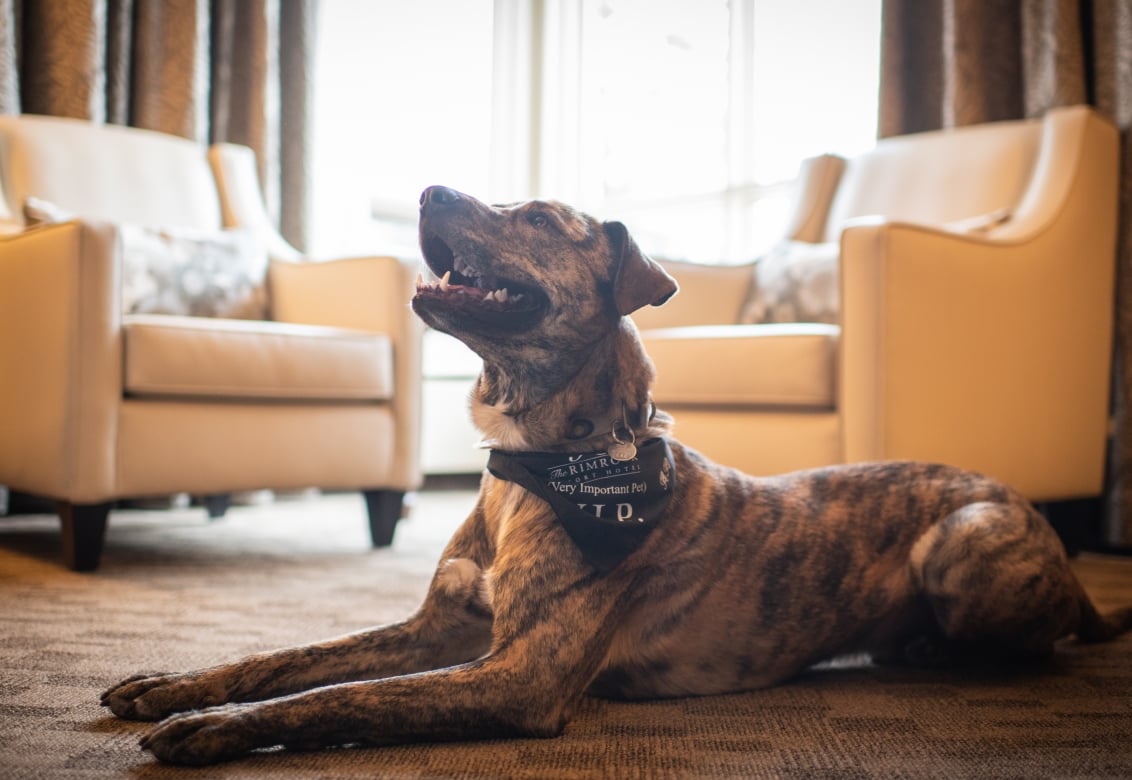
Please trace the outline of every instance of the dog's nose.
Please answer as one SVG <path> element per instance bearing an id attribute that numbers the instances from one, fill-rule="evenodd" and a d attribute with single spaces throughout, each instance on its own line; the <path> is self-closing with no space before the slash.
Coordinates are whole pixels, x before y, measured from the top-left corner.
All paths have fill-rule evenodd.
<path id="1" fill-rule="evenodd" d="M 424 206 L 427 204 L 442 205 L 450 205 L 460 199 L 460 194 L 456 191 L 450 188 L 442 186 L 430 186 L 422 192 L 419 205 Z"/>

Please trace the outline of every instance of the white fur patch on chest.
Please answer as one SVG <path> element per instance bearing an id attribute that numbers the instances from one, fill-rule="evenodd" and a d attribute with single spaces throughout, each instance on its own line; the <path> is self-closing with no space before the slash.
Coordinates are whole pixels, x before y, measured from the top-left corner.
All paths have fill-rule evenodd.
<path id="1" fill-rule="evenodd" d="M 489 405 L 481 403 L 473 403 L 471 413 L 473 424 L 484 435 L 484 445 L 507 450 L 524 450 L 529 446 L 523 435 L 521 427 L 514 418 L 507 413 L 507 407 L 502 404 Z"/>

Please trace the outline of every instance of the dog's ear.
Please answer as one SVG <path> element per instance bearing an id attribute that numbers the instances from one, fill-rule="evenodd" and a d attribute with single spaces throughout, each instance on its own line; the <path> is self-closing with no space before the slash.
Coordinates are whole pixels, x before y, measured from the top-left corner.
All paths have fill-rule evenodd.
<path id="1" fill-rule="evenodd" d="M 615 264 L 613 288 L 614 298 L 619 315 L 625 316 L 646 305 L 660 306 L 678 291 L 678 286 L 675 280 L 658 264 L 642 253 L 622 223 L 613 221 L 603 223 L 603 228 L 610 242 Z"/>

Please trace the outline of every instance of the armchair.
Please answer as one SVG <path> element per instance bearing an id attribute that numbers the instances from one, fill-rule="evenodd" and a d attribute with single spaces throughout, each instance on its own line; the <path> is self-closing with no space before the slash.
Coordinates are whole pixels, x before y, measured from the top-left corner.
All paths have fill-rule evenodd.
<path id="1" fill-rule="evenodd" d="M 757 475 L 862 460 L 917 459 L 952 463 L 996 476 L 1038 501 L 1097 496 L 1103 488 L 1111 373 L 1119 147 L 1117 131 L 1090 109 L 1078 106 L 1053 110 L 1039 119 L 995 123 L 881 140 L 874 150 L 855 159 L 818 158 L 805 165 L 789 240 L 829 245 L 838 280 L 838 319 L 827 323 L 740 323 L 757 266 L 719 267 L 667 262 L 682 291 L 668 305 L 634 315 L 659 374 L 653 397 L 676 418 L 676 436 L 713 458 Z"/>
<path id="2" fill-rule="evenodd" d="M 10 228 L 0 241 L 0 485 L 58 500 L 65 561 L 77 571 L 98 567 L 109 510 L 117 499 L 186 492 L 206 496 L 260 488 L 358 489 L 365 492 L 373 544 L 390 544 L 406 492 L 419 486 L 420 327 L 408 308 L 416 264 L 384 256 L 310 263 L 275 233 L 263 209 L 250 150 L 225 144 L 210 151 L 195 143 L 147 131 L 58 118 L 0 116 L 0 222 Z M 269 315 L 254 320 L 124 311 L 127 226 L 155 226 L 209 235 L 243 224 L 272 260 L 265 274 Z M 76 218 L 24 231 L 20 212 L 28 196 L 43 199 Z"/>

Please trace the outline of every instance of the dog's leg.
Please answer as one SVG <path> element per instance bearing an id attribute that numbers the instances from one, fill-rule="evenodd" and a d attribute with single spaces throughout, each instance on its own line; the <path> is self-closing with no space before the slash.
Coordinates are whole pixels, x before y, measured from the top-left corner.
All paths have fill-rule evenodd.
<path id="1" fill-rule="evenodd" d="M 496 644 L 491 654 L 470 663 L 415 675 L 330 686 L 260 703 L 225 705 L 200 712 L 177 715 L 159 724 L 141 743 L 163 761 L 201 765 L 227 759 L 257 749 L 281 745 L 301 749 L 358 744 L 377 745 L 406 741 L 525 736 L 545 737 L 558 734 L 603 660 L 619 617 L 625 585 L 615 586 L 576 568 L 567 578 L 557 560 L 562 552 L 555 546 L 544 556 L 530 552 L 509 558 L 514 568 L 506 589 L 501 583 L 495 607 Z M 507 604 L 498 603 L 506 591 Z"/>
<path id="2" fill-rule="evenodd" d="M 911 661 L 926 663 L 986 659 L 994 657 L 1039 658 L 1052 654 L 1054 641 L 1073 632 L 1079 623 L 1082 591 L 1069 567 L 1063 547 L 1042 516 L 1025 504 L 980 502 L 963 507 L 929 529 L 914 545 L 911 557 L 914 577 L 919 582 L 939 629 L 935 634 L 917 638 L 907 649 Z"/>
<path id="3" fill-rule="evenodd" d="M 258 701 L 330 684 L 399 675 L 444 667 L 478 658 L 489 650 L 491 634 L 491 611 L 479 566 L 467 558 L 447 559 L 439 568 L 426 599 L 420 610 L 408 621 L 315 644 L 259 654 L 235 662 L 189 673 L 145 675 L 129 678 L 104 692 L 101 703 L 121 718 L 155 721 L 172 713 L 233 702 Z M 449 549 L 460 549 L 455 543 Z"/>
<path id="4" fill-rule="evenodd" d="M 561 730 L 567 716 L 565 701 L 558 700 L 560 682 L 516 664 L 512 653 L 467 665 L 418 675 L 330 686 L 260 703 L 225 705 L 197 712 L 178 714 L 162 722 L 140 742 L 141 746 L 165 762 L 198 765 L 230 759 L 255 749 L 280 745 L 292 749 L 310 750 L 333 746 L 390 744 L 403 741 L 461 739 L 526 736 L 553 736 Z"/>

